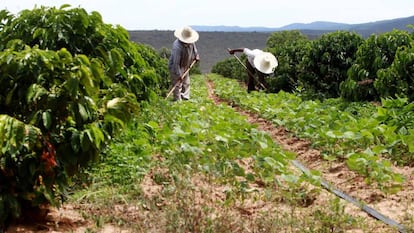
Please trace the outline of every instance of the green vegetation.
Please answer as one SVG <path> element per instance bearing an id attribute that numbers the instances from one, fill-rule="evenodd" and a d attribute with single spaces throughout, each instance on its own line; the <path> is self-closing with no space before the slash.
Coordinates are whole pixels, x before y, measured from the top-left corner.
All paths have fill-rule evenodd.
<path id="1" fill-rule="evenodd" d="M 223 75 L 225 77 L 236 79 L 242 81 L 248 80 L 247 79 L 247 73 L 242 64 L 234 57 L 232 57 L 219 62 L 215 64 L 212 68 L 212 73 L 215 73 Z M 242 61 L 244 65 L 246 60 L 246 55 L 243 55 L 239 57 L 240 61 Z"/>
<path id="2" fill-rule="evenodd" d="M 323 35 L 318 39 L 311 42 L 309 46 L 305 50 L 304 55 L 298 65 L 299 72 L 298 76 L 301 86 L 312 93 L 319 93 L 323 94 L 325 98 L 335 98 L 339 96 L 339 86 L 347 77 L 347 71 L 352 65 L 355 59 L 357 50 L 363 39 L 358 34 L 344 31 L 340 32 L 330 33 Z"/>
<path id="3" fill-rule="evenodd" d="M 244 79 L 245 71 L 234 57 L 214 65 L 213 71 L 234 78 L 227 79 L 217 74 L 206 76 L 192 75 L 192 100 L 173 102 L 162 98 L 169 85 L 166 57 L 169 51 L 157 52 L 149 46 L 132 42 L 124 28 L 105 24 L 98 12 L 87 13 L 84 9 L 64 5 L 59 9 L 44 7 L 26 10 L 15 16 L 3 10 L 0 15 L 0 232 L 13 221 L 44 205 L 56 207 L 68 200 L 74 205 L 80 206 L 85 218 L 92 219 L 96 225 L 87 231 L 94 231 L 109 223 L 137 231 L 184 232 L 271 232 L 341 232 L 372 229 L 363 219 L 347 214 L 344 203 L 338 199 L 323 200 L 322 206 L 312 205 L 323 191 L 319 187 L 319 171 L 303 174 L 291 170 L 290 162 L 296 155 L 281 148 L 271 137 L 227 105 L 213 103 L 208 94 L 207 81 L 213 81 L 217 95 L 231 104 L 257 114 L 301 138 L 308 138 L 326 160 L 345 162 L 349 168 L 362 176 L 366 182 L 388 194 L 399 190 L 405 178 L 392 170 L 392 165 L 414 166 L 413 36 L 405 32 L 395 31 L 365 40 L 353 33 L 343 32 L 330 33 L 311 41 L 297 31 L 275 33 L 269 37 L 266 50 L 278 56 L 280 65 L 274 76 L 269 78 L 271 93 L 253 92 L 249 96 L 239 82 Z M 368 102 L 348 102 L 343 100 L 379 100 L 378 106 Z M 191 74 L 201 73 L 198 67 Z"/>
<path id="4" fill-rule="evenodd" d="M 101 16 L 95 11 L 88 15 L 84 9 L 76 8 L 66 9 L 70 6 L 64 5 L 60 9 L 43 7 L 32 10 L 24 10 L 17 16 L 10 15 L 6 10 L 1 11 L 0 51 L 0 130 L 1 134 L 0 171 L 0 208 L 7 211 L 0 211 L 0 228 L 13 219 L 24 215 L 25 211 L 35 209 L 44 204 L 60 205 L 73 176 L 90 163 L 97 160 L 110 139 L 116 136 L 127 123 L 139 110 L 139 101 L 148 99 L 161 92 L 160 88 L 166 86 L 162 81 L 161 76 L 166 74 L 166 63 L 149 47 L 130 42 L 126 30 L 120 27 L 115 28 L 102 22 Z"/>
<path id="5" fill-rule="evenodd" d="M 317 98 L 321 99 L 341 97 L 349 101 L 379 101 L 383 98 L 407 97 L 409 101 L 413 101 L 413 77 L 412 66 L 414 59 L 412 47 L 414 35 L 402 30 L 393 30 L 393 31 L 378 35 L 374 34 L 365 39 L 355 33 L 344 31 L 340 31 L 327 33 L 313 40 L 308 39 L 298 31 L 290 31 L 274 32 L 268 37 L 266 50 L 273 53 L 279 59 L 279 66 L 268 80 L 269 87 L 267 93 L 275 93 L 282 91 L 293 93 L 299 90 L 309 98 L 313 99 Z M 212 72 L 231 78 L 243 80 L 246 73 L 242 66 L 235 64 L 235 60 L 227 59 L 217 63 L 213 67 Z"/>
<path id="6" fill-rule="evenodd" d="M 161 100 L 142 104 L 140 114 L 107 149 L 100 163 L 88 170 L 86 183 L 88 188 L 76 189 L 69 202 L 83 207 L 83 215 L 89 219 L 94 219 L 96 226 L 90 229 L 99 229 L 108 223 L 141 232 L 153 231 L 164 232 L 280 232 L 288 229 L 292 232 L 338 232 L 356 229 L 368 230 L 370 226 L 363 219 L 352 216 L 345 212 L 345 203 L 334 197 L 326 202 L 326 206 L 311 205 L 315 197 L 323 191 L 310 184 L 318 181 L 295 173 L 287 165 L 294 155 L 280 149 L 269 136 L 227 105 L 215 105 L 207 95 L 206 79 L 202 76 L 193 76 L 193 97 L 190 101 L 176 102 Z M 229 84 L 217 77 L 213 79 L 220 90 Z"/>
<path id="7" fill-rule="evenodd" d="M 297 95 L 281 92 L 277 94 L 269 94 L 257 92 L 247 96 L 244 89 L 233 80 L 216 79 L 211 74 L 210 77 L 217 83 L 216 90 L 217 95 L 237 105 L 259 114 L 277 125 L 282 125 L 300 137 L 311 139 L 312 143 L 323 151 L 323 155 L 328 159 L 345 159 L 349 167 L 367 178 L 367 182 L 376 183 L 381 188 L 387 191 L 394 191 L 403 180 L 401 176 L 392 172 L 390 161 L 380 159 L 385 156 L 405 165 L 412 165 L 414 161 L 413 150 L 413 138 L 414 132 L 410 126 L 414 120 L 411 113 L 400 116 L 397 112 L 411 112 L 412 104 L 407 103 L 407 99 L 383 99 L 383 106 L 379 107 L 363 103 L 347 103 L 337 99 L 330 99 L 323 101 L 304 101 Z M 404 121 L 398 120 L 401 116 Z M 402 124 L 396 123 L 401 121 Z"/>
<path id="8" fill-rule="evenodd" d="M 254 182 L 257 178 L 270 183 L 276 182 L 273 177 L 278 174 L 288 174 L 286 166 L 293 155 L 282 151 L 272 140 L 268 135 L 247 123 L 245 118 L 236 113 L 228 106 L 217 106 L 207 98 L 207 92 L 200 78 L 193 83 L 197 88 L 193 94 L 193 100 L 174 105 L 165 101 L 159 101 L 149 104 L 143 103 L 141 114 L 129 126 L 130 130 L 125 132 L 108 147 L 101 163 L 92 170 L 103 177 L 108 177 L 107 181 L 111 181 L 110 185 L 120 184 L 125 185 L 132 184 L 135 179 L 139 179 L 146 174 L 149 168 L 158 164 L 153 164 L 157 158 L 152 155 L 158 154 L 162 156 L 161 161 L 163 166 L 169 167 L 170 172 L 188 170 L 200 172 L 226 183 L 231 183 L 237 187 L 243 187 L 244 183 Z M 248 171 L 240 165 L 240 161 L 247 158 L 254 161 L 252 170 Z M 113 171 L 104 168 L 120 166 L 124 168 L 122 176 Z M 235 177 L 242 179 L 238 182 Z"/>
<path id="9" fill-rule="evenodd" d="M 269 87 L 269 92 L 276 93 L 280 91 L 292 92 L 297 88 L 298 84 L 299 73 L 299 69 L 298 65 L 303 56 L 305 52 L 305 48 L 309 42 L 308 38 L 302 34 L 298 31 L 283 31 L 283 32 L 271 34 L 268 39 L 266 44 L 269 52 L 273 53 L 277 58 L 279 63 L 277 69 L 273 76 L 270 76 L 267 80 Z"/>
<path id="10" fill-rule="evenodd" d="M 341 96 L 352 101 L 377 100 L 387 97 L 396 97 L 396 95 L 406 95 L 411 88 L 409 87 L 404 90 L 404 84 L 411 84 L 413 78 L 412 74 L 406 73 L 401 73 L 397 76 L 395 69 L 404 69 L 404 65 L 408 62 L 412 64 L 414 59 L 407 57 L 402 58 L 402 64 L 396 63 L 392 71 L 388 69 L 394 61 L 396 54 L 411 47 L 412 37 L 407 32 L 394 30 L 394 31 L 378 35 L 371 35 L 358 49 L 355 62 L 349 70 L 348 78 L 341 86 Z M 381 78 L 378 78 L 379 73 L 381 73 Z M 394 85 L 398 82 L 400 85 Z"/>

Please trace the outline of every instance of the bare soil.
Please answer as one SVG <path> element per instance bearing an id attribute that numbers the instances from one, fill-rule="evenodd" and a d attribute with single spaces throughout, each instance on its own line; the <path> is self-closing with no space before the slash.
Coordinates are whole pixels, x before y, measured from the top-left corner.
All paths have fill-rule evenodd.
<path id="1" fill-rule="evenodd" d="M 387 217 L 400 223 L 408 221 L 412 223 L 414 214 L 414 167 L 400 167 L 394 166 L 393 170 L 398 173 L 403 175 L 406 179 L 402 190 L 395 194 L 385 194 L 377 187 L 366 182 L 363 177 L 348 169 L 345 163 L 340 161 L 327 161 L 322 158 L 319 151 L 311 147 L 311 141 L 296 138 L 293 134 L 282 127 L 275 127 L 272 123 L 261 118 L 254 114 L 244 111 L 237 107 L 234 107 L 239 113 L 248 117 L 248 121 L 257 125 L 259 129 L 268 132 L 277 143 L 285 149 L 297 153 L 296 159 L 310 169 L 316 170 L 322 173 L 322 178 L 344 193 L 368 205 Z M 213 84 L 209 82 L 210 97 L 217 105 L 224 102 L 213 94 L 214 89 Z M 358 211 L 367 217 L 372 217 L 367 215 L 358 208 L 353 211 Z"/>
<path id="2" fill-rule="evenodd" d="M 384 215 L 400 223 L 413 223 L 414 209 L 414 176 L 414 169 L 410 167 L 394 167 L 394 170 L 406 176 L 406 182 L 403 186 L 403 190 L 395 194 L 385 194 L 376 187 L 365 182 L 363 178 L 348 169 L 344 162 L 323 160 L 318 150 L 311 147 L 311 142 L 297 138 L 293 134 L 282 127 L 276 127 L 269 122 L 253 114 L 234 107 L 240 114 L 247 116 L 249 122 L 258 126 L 259 129 L 268 132 L 271 137 L 286 150 L 291 151 L 297 154 L 297 160 L 304 164 L 307 168 L 317 170 L 322 173 L 322 178 L 343 192 L 367 204 Z M 24 223 L 14 224 L 8 228 L 7 233 L 18 232 L 39 232 L 43 233 L 60 232 L 85 232 L 89 229 L 96 229 L 95 223 L 90 220 L 86 220 L 80 213 L 87 210 L 88 206 L 76 206 L 72 204 L 67 204 L 58 209 L 49 207 L 46 218 L 34 221 L 28 221 Z M 209 194 L 198 192 L 194 203 L 215 205 L 218 200 L 224 200 L 224 190 L 228 187 L 209 184 L 203 177 L 195 177 L 192 181 L 195 187 L 203 187 L 210 190 Z M 280 205 L 275 206 L 261 201 L 248 200 L 237 207 L 235 217 L 250 219 L 256 214 L 277 209 L 284 208 Z M 114 207 L 111 213 L 115 215 L 122 215 L 126 221 L 145 221 L 145 217 L 151 217 L 151 212 L 145 212 L 133 206 L 124 206 L 120 205 Z M 370 221 L 373 227 L 371 232 L 391 232 L 389 226 L 373 218 L 354 205 L 348 204 L 346 208 L 347 213 L 365 218 Z M 157 195 L 161 192 L 162 186 L 155 184 L 151 171 L 144 179 L 141 185 L 144 194 L 149 198 Z M 108 224 L 98 228 L 100 232 L 136 232 L 136 229 L 126 229 Z M 313 201 L 313 205 L 326 206 L 326 199 L 334 194 L 324 191 Z M 217 104 L 229 104 L 214 95 L 214 85 L 208 81 L 209 97 Z M 249 166 L 250 160 L 239 161 L 242 166 Z M 99 210 L 90 210 L 95 211 L 94 215 L 100 215 Z M 158 232 L 155 225 L 152 232 Z M 348 232 L 363 232 L 357 230 Z M 167 204 L 160 202 L 160 206 Z M 239 232 L 243 232 L 242 225 Z M 260 183 L 256 188 L 260 189 Z"/>

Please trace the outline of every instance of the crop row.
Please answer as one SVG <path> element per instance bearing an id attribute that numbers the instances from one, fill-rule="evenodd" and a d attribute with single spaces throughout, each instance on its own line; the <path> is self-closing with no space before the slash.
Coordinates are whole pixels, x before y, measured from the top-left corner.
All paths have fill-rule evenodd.
<path id="1" fill-rule="evenodd" d="M 108 176 L 121 178 L 112 178 L 107 180 L 116 180 L 120 183 L 130 183 L 132 179 L 143 176 L 155 161 L 153 155 L 157 154 L 162 156 L 162 161 L 173 170 L 179 170 L 183 168 L 200 171 L 213 177 L 219 178 L 223 182 L 235 185 L 235 187 L 246 188 L 248 182 L 254 182 L 259 179 L 266 183 L 277 182 L 276 175 L 282 175 L 286 177 L 294 177 L 287 168 L 290 159 L 294 158 L 294 154 L 283 151 L 272 139 L 269 135 L 262 131 L 258 130 L 256 126 L 247 122 L 246 117 L 235 112 L 231 107 L 223 105 L 216 105 L 208 98 L 206 86 L 201 76 L 192 80 L 192 85 L 198 87 L 192 89 L 192 97 L 190 101 L 172 102 L 163 100 L 155 101 L 150 104 L 144 103 L 140 114 L 129 127 L 137 130 L 125 132 L 111 144 L 106 152 L 109 156 L 105 157 L 102 163 L 95 171 L 102 177 Z M 122 175 L 114 172 L 108 164 L 119 166 L 124 166 L 125 169 L 121 171 Z M 248 169 L 242 164 L 251 163 L 252 169 Z M 134 164 L 133 168 L 128 164 Z"/>
<path id="2" fill-rule="evenodd" d="M 271 121 L 276 125 L 284 126 L 287 130 L 299 137 L 309 139 L 313 145 L 322 151 L 322 155 L 325 159 L 338 160 L 345 160 L 349 168 L 365 176 L 368 182 L 376 182 L 382 189 L 390 191 L 404 180 L 402 176 L 392 171 L 391 165 L 395 163 L 409 165 L 413 164 L 414 140 L 414 131 L 412 127 L 414 120 L 412 112 L 414 105 L 403 98 L 393 99 L 383 99 L 381 105 L 377 106 L 371 103 L 354 103 L 346 102 L 340 99 L 328 99 L 324 101 L 303 101 L 298 94 L 280 92 L 276 94 L 268 94 L 256 91 L 247 96 L 245 90 L 236 80 L 224 78 L 213 74 L 208 77 L 215 82 L 215 94 L 243 108 L 256 113 L 262 117 Z"/>

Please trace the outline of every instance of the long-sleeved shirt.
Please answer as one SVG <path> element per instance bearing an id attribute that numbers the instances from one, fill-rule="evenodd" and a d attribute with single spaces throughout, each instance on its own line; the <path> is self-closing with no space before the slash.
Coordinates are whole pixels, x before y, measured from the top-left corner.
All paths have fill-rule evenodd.
<path id="1" fill-rule="evenodd" d="M 244 48 L 243 51 L 244 54 L 246 55 L 249 62 L 252 66 L 252 67 L 256 68 L 254 64 L 254 58 L 258 55 L 262 53 L 263 53 L 263 51 L 259 49 L 255 49 L 253 50 L 246 48 Z"/>
<path id="2" fill-rule="evenodd" d="M 169 57 L 168 67 L 171 73 L 172 73 L 178 76 L 181 76 L 190 65 L 194 59 L 195 59 L 199 56 L 195 43 L 189 44 L 185 44 L 179 40 L 177 38 L 173 43 L 171 54 L 170 59 Z"/>

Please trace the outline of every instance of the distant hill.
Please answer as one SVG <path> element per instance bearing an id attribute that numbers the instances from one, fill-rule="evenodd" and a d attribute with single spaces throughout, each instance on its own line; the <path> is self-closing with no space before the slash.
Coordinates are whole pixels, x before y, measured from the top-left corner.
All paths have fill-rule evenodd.
<path id="1" fill-rule="evenodd" d="M 394 29 L 409 30 L 406 26 L 410 24 L 414 24 L 414 15 L 412 17 L 358 24 L 345 24 L 319 21 L 307 24 L 292 24 L 277 28 L 255 27 L 221 26 L 191 26 L 195 29 L 200 32 L 200 40 L 196 43 L 201 57 L 200 67 L 203 73 L 209 72 L 214 64 L 226 58 L 231 58 L 227 51 L 227 48 L 235 48 L 240 47 L 257 48 L 262 49 L 266 47 L 267 38 L 275 31 L 288 30 L 299 30 L 310 39 L 314 39 L 325 33 L 340 30 L 347 30 L 354 31 L 365 37 L 375 33 L 381 33 L 391 31 Z M 175 38 L 172 31 L 144 30 L 130 31 L 130 40 L 150 45 L 156 49 L 166 48 L 170 49 Z"/>
<path id="2" fill-rule="evenodd" d="M 414 25 L 414 16 L 410 16 L 412 17 L 401 18 L 389 20 L 384 20 L 375 22 L 359 24 L 355 24 L 350 26 L 349 30 L 358 32 L 359 33 L 363 35 L 376 33 L 375 34 L 387 32 L 394 30 L 392 29 L 406 30 L 411 32 L 414 30 L 407 27 L 409 25 Z"/>
<path id="3" fill-rule="evenodd" d="M 317 22 L 307 23 L 309 24 L 301 23 L 297 23 L 291 24 L 278 28 L 277 27 L 277 31 L 284 30 L 322 30 L 324 31 L 329 30 L 327 31 L 336 30 L 349 30 L 352 26 L 352 24 L 337 23 L 333 22 L 319 21 L 315 21 Z"/>
<path id="4" fill-rule="evenodd" d="M 269 32 L 278 31 L 278 29 L 277 28 L 263 27 L 250 27 L 230 26 L 207 26 L 195 25 L 191 25 L 192 28 L 198 31 L 207 32 Z"/>
<path id="5" fill-rule="evenodd" d="M 326 32 L 333 31 L 344 30 L 353 31 L 365 37 L 366 37 L 372 34 L 377 34 L 391 31 L 394 29 L 413 31 L 406 26 L 409 25 L 414 25 L 414 16 L 409 17 L 401 18 L 371 22 L 359 24 L 350 24 L 331 22 L 322 21 L 318 21 L 310 23 L 295 23 L 291 24 L 281 27 L 277 28 L 261 27 L 250 27 L 228 26 L 204 26 L 194 25 L 192 26 L 195 30 L 200 31 L 233 32 L 270 32 L 287 30 L 314 31 Z"/>

